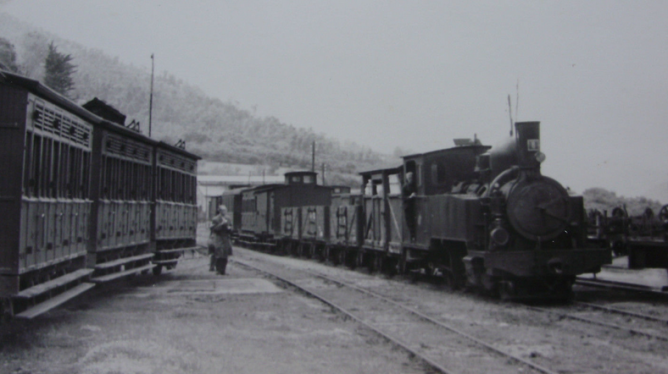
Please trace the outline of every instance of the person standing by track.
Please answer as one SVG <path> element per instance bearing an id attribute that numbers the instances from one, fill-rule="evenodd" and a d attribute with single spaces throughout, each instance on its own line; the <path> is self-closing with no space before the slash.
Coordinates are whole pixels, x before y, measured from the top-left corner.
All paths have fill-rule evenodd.
<path id="1" fill-rule="evenodd" d="M 232 247 L 230 237 L 231 228 L 229 222 L 226 217 L 227 209 L 225 205 L 221 205 L 218 209 L 218 214 L 212 219 L 212 223 L 210 227 L 210 236 L 208 244 L 209 253 L 211 254 L 210 267 L 209 271 L 215 271 L 219 274 L 224 275 L 228 261 L 228 257 L 232 254 Z"/>

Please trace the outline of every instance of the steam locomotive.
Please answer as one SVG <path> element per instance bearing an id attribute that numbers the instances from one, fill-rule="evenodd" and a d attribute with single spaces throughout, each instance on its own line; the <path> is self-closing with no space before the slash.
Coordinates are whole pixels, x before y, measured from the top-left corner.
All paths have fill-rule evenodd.
<path id="1" fill-rule="evenodd" d="M 95 99 L 81 107 L 36 81 L 0 70 L 0 213 L 0 315 L 30 319 L 84 292 L 97 284 L 152 270 L 155 274 L 176 266 L 182 251 L 195 248 L 197 216 L 196 187 L 197 156 L 180 147 L 153 140 L 140 134 L 137 128 L 125 125 L 125 116 L 100 100 Z"/>
<path id="2" fill-rule="evenodd" d="M 556 181 L 541 174 L 540 167 L 546 156 L 540 152 L 539 122 L 515 123 L 515 136 L 494 147 L 482 145 L 478 139 L 457 139 L 453 148 L 402 157 L 403 164 L 395 167 L 362 172 L 361 193 L 353 194 L 346 188 L 317 185 L 315 172 L 295 172 L 286 174 L 286 183 L 230 192 L 222 197 L 241 218 L 234 225 L 240 244 L 272 251 L 304 256 L 391 274 L 398 272 L 419 272 L 442 278 L 454 288 L 465 286 L 498 294 L 504 299 L 545 298 L 569 298 L 577 274 L 598 272 L 603 264 L 611 263 L 611 250 L 589 246 L 582 197 L 571 194 Z"/>

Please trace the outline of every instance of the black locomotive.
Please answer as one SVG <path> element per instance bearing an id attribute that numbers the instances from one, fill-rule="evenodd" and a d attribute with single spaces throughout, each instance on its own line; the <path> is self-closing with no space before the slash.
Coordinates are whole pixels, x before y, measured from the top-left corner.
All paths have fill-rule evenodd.
<path id="1" fill-rule="evenodd" d="M 296 254 L 387 273 L 415 271 L 442 277 L 453 287 L 468 286 L 497 293 L 505 298 L 514 299 L 534 297 L 569 298 L 575 277 L 579 274 L 599 272 L 601 265 L 612 262 L 610 250 L 589 246 L 582 197 L 571 194 L 556 181 L 541 174 L 540 166 L 545 157 L 540 151 L 539 122 L 524 122 L 515 124 L 516 135 L 496 147 L 483 146 L 477 139 L 458 139 L 455 147 L 422 154 L 405 156 L 402 166 L 362 172 L 361 194 L 352 194 L 338 187 L 317 186 L 312 172 L 286 174 L 286 184 L 248 189 L 242 192 L 241 210 L 244 217 L 236 228 L 245 244 L 279 252 Z"/>
<path id="2" fill-rule="evenodd" d="M 125 116 L 98 99 L 93 100 L 81 107 L 36 81 L 0 70 L 0 213 L 0 314 L 26 318 L 32 318 L 78 295 L 99 283 L 150 270 L 157 274 L 164 268 L 174 268 L 182 251 L 195 247 L 197 217 L 196 186 L 197 156 L 177 147 L 150 139 L 124 124 Z"/>

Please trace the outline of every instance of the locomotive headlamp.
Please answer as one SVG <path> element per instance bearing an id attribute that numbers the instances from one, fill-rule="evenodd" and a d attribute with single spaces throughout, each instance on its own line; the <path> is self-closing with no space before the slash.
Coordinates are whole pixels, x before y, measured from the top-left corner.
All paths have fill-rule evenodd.
<path id="1" fill-rule="evenodd" d="M 540 163 L 544 162 L 546 160 L 546 156 L 545 154 L 541 152 L 537 152 L 535 155 L 536 160 Z"/>

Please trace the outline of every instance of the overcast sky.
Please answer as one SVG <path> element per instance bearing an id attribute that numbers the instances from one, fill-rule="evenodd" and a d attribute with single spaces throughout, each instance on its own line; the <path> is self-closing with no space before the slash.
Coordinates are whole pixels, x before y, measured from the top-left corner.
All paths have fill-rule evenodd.
<path id="1" fill-rule="evenodd" d="M 275 116 L 285 123 L 314 129 L 340 139 L 352 139 L 389 154 L 397 147 L 419 152 L 452 146 L 452 138 L 477 136 L 485 143 L 495 144 L 508 134 L 509 121 L 507 95 L 511 93 L 514 111 L 519 80 L 519 113 L 513 113 L 516 120 L 541 120 L 542 150 L 548 156 L 542 171 L 578 191 L 599 185 L 627 196 L 638 196 L 668 181 L 668 1 L 375 1 L 353 0 L 318 1 L 124 0 L 0 0 L 0 10 L 55 34 L 119 57 L 122 61 L 150 69 L 150 54 L 155 53 L 157 71 L 167 71 L 224 101 L 232 101 L 260 116 Z"/>

